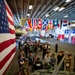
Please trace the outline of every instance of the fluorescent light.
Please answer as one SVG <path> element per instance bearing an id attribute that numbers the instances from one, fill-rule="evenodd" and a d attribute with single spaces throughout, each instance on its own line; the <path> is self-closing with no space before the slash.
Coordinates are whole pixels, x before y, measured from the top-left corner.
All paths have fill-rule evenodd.
<path id="1" fill-rule="evenodd" d="M 33 6 L 31 5 L 29 5 L 29 9 L 32 9 Z"/>
<path id="2" fill-rule="evenodd" d="M 29 12 L 27 15 L 28 16 L 30 16 Z"/>
<path id="3" fill-rule="evenodd" d="M 65 15 L 64 18 L 67 18 L 68 16 L 69 15 Z"/>
<path id="4" fill-rule="evenodd" d="M 50 15 L 48 14 L 44 15 L 47 17 Z"/>
<path id="5" fill-rule="evenodd" d="M 70 2 L 72 0 L 67 0 L 64 2 Z"/>
<path id="6" fill-rule="evenodd" d="M 61 11 L 66 8 L 62 7 L 58 10 Z"/>
<path id="7" fill-rule="evenodd" d="M 58 7 L 57 7 L 53 10 L 56 11 L 60 8 Z"/>

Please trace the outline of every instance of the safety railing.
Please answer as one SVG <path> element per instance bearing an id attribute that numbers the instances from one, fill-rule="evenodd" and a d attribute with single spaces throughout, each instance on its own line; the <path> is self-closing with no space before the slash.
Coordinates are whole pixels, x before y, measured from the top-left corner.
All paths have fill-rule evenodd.
<path id="1" fill-rule="evenodd" d="M 63 63 L 66 56 L 66 53 L 65 53 L 62 59 L 59 64 L 58 64 L 54 70 L 48 69 L 49 70 L 44 69 L 42 70 L 38 70 L 31 74 L 32 75 L 70 75 L 68 71 L 59 71 L 60 68 Z"/>
<path id="2" fill-rule="evenodd" d="M 56 67 L 52 74 L 50 75 L 57 75 L 60 68 L 65 58 L 66 54 L 65 54 L 60 62 Z"/>

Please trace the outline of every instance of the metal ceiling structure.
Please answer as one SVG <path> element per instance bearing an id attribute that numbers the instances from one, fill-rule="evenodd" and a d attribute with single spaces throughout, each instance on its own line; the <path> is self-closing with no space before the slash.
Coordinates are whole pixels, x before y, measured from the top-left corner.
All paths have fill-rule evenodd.
<path id="1" fill-rule="evenodd" d="M 64 2 L 67 0 L 7 0 L 7 2 L 11 9 L 14 15 L 18 21 L 19 22 L 21 18 L 27 18 L 25 19 L 30 18 L 38 18 L 45 19 L 43 18 L 50 19 L 58 19 L 63 20 L 61 19 L 75 20 L 75 0 L 71 0 L 70 2 Z M 54 11 L 55 7 L 59 6 L 57 7 L 61 8 L 62 7 L 66 8 L 61 11 L 57 10 L 58 11 Z M 33 6 L 32 9 L 29 9 L 29 5 L 32 5 Z M 50 15 L 46 17 L 46 14 Z M 68 17 L 63 17 L 67 15 L 68 15 Z M 29 12 L 29 16 L 27 15 Z"/>

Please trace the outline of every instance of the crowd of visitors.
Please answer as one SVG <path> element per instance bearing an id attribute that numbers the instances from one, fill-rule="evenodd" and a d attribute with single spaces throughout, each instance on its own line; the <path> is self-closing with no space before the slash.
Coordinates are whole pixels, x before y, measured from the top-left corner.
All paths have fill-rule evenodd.
<path id="1" fill-rule="evenodd" d="M 29 39 L 27 39 L 22 45 L 19 40 L 19 52 L 18 57 L 19 71 L 19 75 L 21 75 L 23 73 L 26 75 L 30 75 L 30 73 L 36 71 L 36 70 L 45 69 L 54 69 L 56 64 L 58 65 L 62 59 L 64 55 L 64 52 L 62 51 L 61 50 L 57 56 L 57 57 L 56 59 L 55 54 L 50 52 L 51 48 L 51 44 L 47 43 L 48 42 L 42 43 L 41 44 L 40 40 L 34 42 Z M 66 70 L 69 71 L 70 71 L 71 59 L 71 55 L 68 55 L 68 53 L 66 58 L 65 59 L 65 63 L 64 61 L 60 68 L 60 70 L 64 71 L 62 70 L 64 70 L 64 65 L 66 65 Z M 40 52 L 42 53 L 41 57 L 42 55 L 42 60 L 36 55 Z M 58 53 L 57 49 L 56 52 L 57 53 Z M 44 61 L 43 63 L 42 61 L 43 59 Z M 57 43 L 56 44 L 58 47 Z"/>

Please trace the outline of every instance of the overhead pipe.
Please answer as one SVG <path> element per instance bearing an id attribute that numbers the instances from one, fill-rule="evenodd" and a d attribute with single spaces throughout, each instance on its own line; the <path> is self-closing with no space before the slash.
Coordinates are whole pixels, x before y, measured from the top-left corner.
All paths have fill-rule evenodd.
<path id="1" fill-rule="evenodd" d="M 51 0 L 49 0 L 47 3 L 37 15 L 36 18 L 41 14 L 46 7 L 50 4 Z M 49 6 L 49 8 L 50 8 L 50 7 Z"/>
<path id="2" fill-rule="evenodd" d="M 60 14 L 61 14 L 66 11 L 70 9 L 71 7 L 69 6 L 73 6 L 71 5 L 75 4 L 75 2 L 74 2 L 70 4 L 67 8 L 60 12 L 54 12 L 50 15 L 52 16 L 49 16 L 49 18 L 53 16 L 53 15 Z"/>
<path id="3" fill-rule="evenodd" d="M 27 15 L 29 6 L 30 0 L 28 0 L 27 8 L 25 18 L 27 18 Z"/>
<path id="4" fill-rule="evenodd" d="M 73 8 L 71 7 L 71 8 L 70 7 L 68 11 L 66 11 L 66 13 L 64 13 L 60 16 L 60 18 L 65 16 L 65 15 L 70 15 L 70 14 L 73 15 L 73 14 L 71 14 L 73 12 L 73 10 L 75 10 L 75 8 Z M 55 16 L 54 15 L 52 17 L 54 16 L 55 17 L 57 18 L 56 16 L 59 16 L 59 14 L 56 15 Z M 74 17 L 75 15 L 73 16 Z M 68 12 L 69 12 L 69 13 Z M 68 14 L 67 14 L 68 13 Z"/>
<path id="5" fill-rule="evenodd" d="M 46 11 L 42 13 L 39 17 L 42 17 L 53 5 L 55 5 L 55 3 L 59 0 L 56 0 L 52 5 L 52 6 L 50 6 L 45 10 Z M 54 9 L 50 10 L 51 11 Z M 50 12 L 49 11 L 49 13 L 50 13 Z"/>
<path id="6" fill-rule="evenodd" d="M 66 0 L 64 0 L 60 2 L 57 6 L 59 6 Z M 55 8 L 52 8 L 49 13 L 51 13 L 54 9 Z M 43 14 L 44 15 L 46 12 Z"/>
<path id="7" fill-rule="evenodd" d="M 24 18 L 24 14 L 23 5 L 23 1 L 25 0 L 21 0 L 21 18 Z"/>
<path id="8" fill-rule="evenodd" d="M 44 0 L 42 0 L 40 5 L 39 5 L 37 9 L 33 15 L 32 18 L 34 18 L 34 17 L 41 6 L 43 4 Z"/>
<path id="9" fill-rule="evenodd" d="M 64 0 L 60 2 L 57 6 L 59 6 L 66 0 Z M 49 13 L 51 13 L 55 7 L 51 9 Z M 43 13 L 44 16 L 42 17 L 46 16 L 44 15 L 45 13 L 47 12 Z M 41 14 L 41 15 L 42 15 L 42 14 Z"/>
<path id="10" fill-rule="evenodd" d="M 35 2 L 32 10 L 30 14 L 30 18 L 31 16 L 33 11 L 36 4 L 37 0 L 35 0 Z"/>
<path id="11" fill-rule="evenodd" d="M 16 0 L 14 0 L 14 2 L 16 10 L 19 23 L 20 23 L 20 19 L 17 7 Z"/>
<path id="12" fill-rule="evenodd" d="M 65 10 L 68 10 L 68 9 L 71 5 L 75 3 L 75 2 L 69 5 L 67 8 L 60 12 L 53 12 L 53 13 L 51 13 L 51 17 L 52 15 L 55 15 L 59 13 L 61 13 L 64 12 Z M 56 13 L 54 14 L 54 13 Z"/>

